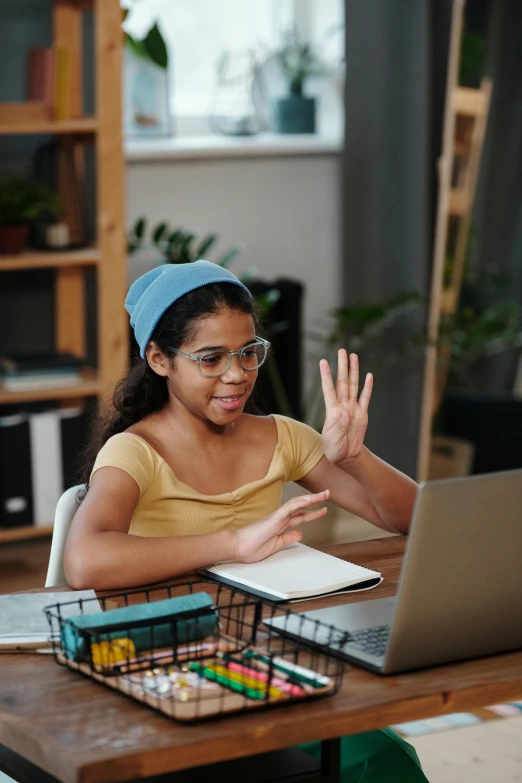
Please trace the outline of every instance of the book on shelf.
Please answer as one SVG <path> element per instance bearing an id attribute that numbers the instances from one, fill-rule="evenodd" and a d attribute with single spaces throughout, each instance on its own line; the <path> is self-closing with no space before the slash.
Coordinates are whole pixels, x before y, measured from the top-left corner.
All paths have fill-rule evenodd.
<path id="1" fill-rule="evenodd" d="M 51 371 L 32 374 L 28 374 L 21 377 L 2 376 L 4 390 L 10 392 L 24 392 L 73 387 L 79 385 L 82 379 L 81 374 L 77 371 Z"/>
<path id="2" fill-rule="evenodd" d="M 56 46 L 54 47 L 35 47 L 30 49 L 27 58 L 26 96 L 28 100 L 40 102 L 45 105 L 48 119 L 53 120 L 66 120 L 71 118 L 72 82 L 72 52 L 67 46 Z"/>
<path id="3" fill-rule="evenodd" d="M 71 118 L 71 90 L 72 78 L 71 65 L 72 61 L 70 48 L 58 45 L 55 49 L 55 60 L 56 64 L 55 69 L 55 110 L 54 114 L 56 121 L 65 120 Z"/>
<path id="4" fill-rule="evenodd" d="M 68 244 L 70 248 L 85 247 L 93 236 L 94 219 L 92 213 L 92 205 L 88 196 L 92 189 L 93 184 L 90 180 L 86 161 L 91 145 L 90 141 L 75 135 L 67 138 L 44 143 L 37 148 L 34 155 L 33 171 L 37 179 L 44 182 L 57 193 L 60 203 L 60 223 L 65 223 L 68 230 Z M 46 248 L 46 240 L 38 238 L 38 244 Z"/>
<path id="5" fill-rule="evenodd" d="M 85 146 L 83 142 L 75 139 L 69 143 L 55 146 L 56 173 L 57 179 L 56 184 L 59 197 L 63 205 L 63 220 L 68 225 L 69 243 L 74 246 L 85 244 L 86 236 L 85 177 L 84 173 L 85 163 Z"/>
<path id="6" fill-rule="evenodd" d="M 258 562 L 248 564 L 231 562 L 204 569 L 202 573 L 212 579 L 272 601 L 292 601 L 373 588 L 383 581 L 380 573 L 346 561 L 299 543 L 295 543 Z"/>
<path id="7" fill-rule="evenodd" d="M 32 355 L 15 355 L 0 357 L 0 375 L 5 391 L 25 391 L 74 386 L 81 382 L 81 374 L 82 360 L 70 353 L 44 353 Z"/>
<path id="8" fill-rule="evenodd" d="M 46 48 L 39 47 L 30 49 L 28 54 L 27 69 L 27 98 L 31 101 L 42 101 L 45 105 L 48 119 L 53 119 L 55 102 L 55 56 L 54 49 L 50 47 Z"/>

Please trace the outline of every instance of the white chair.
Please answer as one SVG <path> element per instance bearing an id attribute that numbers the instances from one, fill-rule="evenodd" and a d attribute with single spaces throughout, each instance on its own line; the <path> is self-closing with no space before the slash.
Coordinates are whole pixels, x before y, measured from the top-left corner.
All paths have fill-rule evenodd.
<path id="1" fill-rule="evenodd" d="M 85 484 L 80 484 L 72 487 L 66 490 L 61 496 L 56 507 L 49 563 L 45 586 L 48 587 L 67 585 L 67 581 L 64 573 L 63 564 L 64 549 L 69 529 L 79 504 L 78 499 L 79 492 L 85 489 Z"/>

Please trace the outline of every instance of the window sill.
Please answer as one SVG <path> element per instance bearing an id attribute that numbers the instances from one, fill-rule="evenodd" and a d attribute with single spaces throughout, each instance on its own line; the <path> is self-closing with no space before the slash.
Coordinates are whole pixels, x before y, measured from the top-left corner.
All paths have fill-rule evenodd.
<path id="1" fill-rule="evenodd" d="M 172 160 L 190 160 L 234 158 L 326 155 L 339 154 L 343 147 L 341 138 L 316 134 L 300 134 L 282 135 L 270 133 L 263 133 L 255 136 L 237 137 L 214 135 L 161 138 L 126 139 L 124 143 L 125 156 L 128 163 L 135 163 Z"/>

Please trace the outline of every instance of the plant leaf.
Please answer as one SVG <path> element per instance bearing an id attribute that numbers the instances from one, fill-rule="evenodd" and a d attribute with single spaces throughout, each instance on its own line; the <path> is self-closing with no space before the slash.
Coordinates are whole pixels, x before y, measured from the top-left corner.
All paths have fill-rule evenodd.
<path id="1" fill-rule="evenodd" d="M 168 231 L 168 224 L 165 222 L 161 222 L 163 223 L 158 224 L 153 231 L 152 236 L 152 241 L 156 244 L 160 243 L 165 237 L 165 235 Z"/>
<path id="2" fill-rule="evenodd" d="M 195 253 L 197 259 L 202 259 L 214 245 L 218 238 L 216 234 L 210 234 L 202 240 Z"/>
<path id="3" fill-rule="evenodd" d="M 125 40 L 125 44 L 133 54 L 137 57 L 141 59 L 149 59 L 149 56 L 142 41 L 136 39 L 131 36 L 126 32 L 124 34 Z"/>
<path id="4" fill-rule="evenodd" d="M 134 234 L 137 239 L 141 240 L 143 239 L 146 227 L 146 219 L 142 217 L 143 218 L 138 218 L 134 226 L 133 231 Z"/>
<path id="5" fill-rule="evenodd" d="M 167 69 L 168 65 L 168 53 L 166 45 L 157 23 L 155 23 L 148 32 L 142 43 L 145 50 L 150 60 L 163 69 Z"/>
<path id="6" fill-rule="evenodd" d="M 191 233 L 187 233 L 184 237 L 182 242 L 179 248 L 179 263 L 189 263 L 195 260 L 192 255 L 191 245 L 195 238 L 195 234 Z"/>
<path id="7" fill-rule="evenodd" d="M 241 253 L 242 249 L 240 246 L 235 246 L 224 253 L 224 255 L 216 262 L 220 267 L 228 268 L 229 264 Z"/>

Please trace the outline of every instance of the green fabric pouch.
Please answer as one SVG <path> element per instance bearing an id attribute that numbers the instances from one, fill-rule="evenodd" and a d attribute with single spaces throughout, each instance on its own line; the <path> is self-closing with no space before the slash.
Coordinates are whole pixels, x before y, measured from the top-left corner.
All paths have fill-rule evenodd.
<path id="1" fill-rule="evenodd" d="M 219 625 L 219 615 L 211 597 L 207 593 L 201 592 L 154 602 L 123 607 L 99 613 L 79 615 L 62 621 L 61 636 L 62 647 L 67 657 L 77 662 L 91 662 L 91 645 L 123 638 L 132 640 L 136 652 L 150 651 L 202 639 L 215 632 Z"/>

